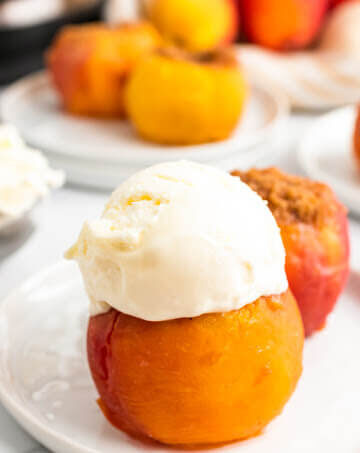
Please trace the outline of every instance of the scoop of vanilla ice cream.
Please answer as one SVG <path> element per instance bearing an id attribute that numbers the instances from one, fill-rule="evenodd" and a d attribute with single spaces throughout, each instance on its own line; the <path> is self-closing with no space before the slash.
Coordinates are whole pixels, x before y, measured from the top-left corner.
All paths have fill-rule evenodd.
<path id="1" fill-rule="evenodd" d="M 28 211 L 38 199 L 42 198 L 48 194 L 50 188 L 56 188 L 61 186 L 64 181 L 64 174 L 60 171 L 53 170 L 49 167 L 47 159 L 38 151 L 28 148 L 22 140 L 14 126 L 5 124 L 0 126 L 0 224 L 6 219 L 19 217 Z"/>
<path id="2" fill-rule="evenodd" d="M 185 161 L 155 165 L 134 175 L 120 186 L 113 194 L 100 219 L 85 223 L 77 242 L 66 255 L 78 261 L 90 300 L 92 315 L 106 311 L 110 306 L 124 313 L 149 321 L 158 321 L 186 317 L 192 317 L 211 312 L 222 312 L 238 309 L 262 296 L 283 293 L 288 287 L 284 268 L 285 254 L 278 227 L 270 211 L 263 200 L 238 178 L 211 167 Z"/>

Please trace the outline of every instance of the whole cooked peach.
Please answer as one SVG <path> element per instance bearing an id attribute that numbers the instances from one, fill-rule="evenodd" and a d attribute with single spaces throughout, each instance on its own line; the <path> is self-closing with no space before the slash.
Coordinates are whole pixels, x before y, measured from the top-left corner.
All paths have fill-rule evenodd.
<path id="1" fill-rule="evenodd" d="M 355 126 L 353 136 L 353 147 L 355 158 L 357 164 L 359 169 L 360 169 L 360 106 L 359 108 L 358 106 L 357 111 Z"/>
<path id="2" fill-rule="evenodd" d="M 235 4 L 235 0 L 148 0 L 147 5 L 147 9 L 150 20 L 154 23 L 161 33 L 171 42 L 190 51 L 199 52 L 209 51 L 220 45 L 231 42 L 236 36 L 238 27 L 238 12 Z"/>
<path id="3" fill-rule="evenodd" d="M 155 142 L 171 144 L 194 144 L 221 140 L 227 138 L 233 131 L 241 116 L 247 96 L 248 90 L 244 75 L 231 51 L 226 49 L 204 54 L 189 55 L 174 49 L 165 49 L 152 54 L 139 63 L 131 76 L 127 87 L 126 102 L 128 114 L 139 134 L 146 139 Z"/>
<path id="4" fill-rule="evenodd" d="M 338 201 L 330 188 L 326 185 L 303 178 L 286 174 L 275 168 L 261 170 L 253 169 L 247 172 L 235 171 L 231 174 L 238 176 L 262 197 L 266 200 L 280 228 L 286 252 L 286 269 L 289 285 L 298 303 L 302 315 L 306 336 L 310 335 L 324 326 L 327 316 L 332 310 L 346 282 L 349 270 L 349 242 L 347 212 L 344 206 Z"/>
<path id="5" fill-rule="evenodd" d="M 65 109 L 74 114 L 100 116 L 124 116 L 124 87 L 128 77 L 134 66 L 145 54 L 151 51 L 160 44 L 160 37 L 151 24 L 144 22 L 130 25 L 126 24 L 114 27 L 98 24 L 71 26 L 64 28 L 56 37 L 48 53 L 47 63 L 53 83 L 61 97 Z"/>
<path id="6" fill-rule="evenodd" d="M 321 28 L 328 5 L 328 0 L 240 0 L 242 23 L 245 33 L 250 40 L 255 43 L 276 50 L 287 50 L 300 49 L 306 47 L 315 39 Z"/>
<path id="7" fill-rule="evenodd" d="M 212 444 L 247 438 L 258 433 L 279 413 L 294 390 L 302 369 L 303 328 L 296 302 L 288 290 L 283 295 L 263 297 L 237 311 L 207 314 L 198 317 L 156 322 L 146 321 L 123 314 L 113 309 L 106 313 L 91 317 L 88 330 L 88 355 L 91 372 L 101 398 L 100 405 L 104 413 L 115 426 L 137 437 L 149 437 L 167 444 Z"/>
<path id="8" fill-rule="evenodd" d="M 258 433 L 279 413 L 294 390 L 302 370 L 303 326 L 297 304 L 289 289 L 285 269 L 285 251 L 275 219 L 261 198 L 238 178 L 213 167 L 186 161 L 159 164 L 139 172 L 120 185 L 110 198 L 100 219 L 85 223 L 77 241 L 65 256 L 78 262 L 90 302 L 90 316 L 87 340 L 89 366 L 100 396 L 99 404 L 104 413 L 115 426 L 136 437 L 153 439 L 168 444 L 185 446 L 222 443 L 249 437 Z"/>

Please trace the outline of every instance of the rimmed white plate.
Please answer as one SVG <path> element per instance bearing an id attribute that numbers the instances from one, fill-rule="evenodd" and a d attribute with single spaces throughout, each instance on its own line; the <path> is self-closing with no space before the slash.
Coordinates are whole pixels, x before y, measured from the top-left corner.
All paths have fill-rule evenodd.
<path id="1" fill-rule="evenodd" d="M 188 159 L 214 163 L 232 158 L 241 159 L 241 157 L 255 161 L 259 156 L 258 146 L 269 141 L 283 125 L 288 113 L 288 104 L 283 96 L 260 86 L 254 86 L 244 115 L 232 137 L 225 141 L 195 146 L 163 146 L 141 140 L 134 132 L 129 122 L 116 120 L 106 120 L 76 117 L 64 112 L 45 72 L 28 77 L 12 85 L 2 94 L 0 108 L 3 119 L 14 124 L 28 143 L 51 154 L 57 161 L 61 161 L 69 172 L 70 181 L 84 183 L 81 169 L 92 175 L 91 180 L 95 186 L 113 186 L 114 173 L 118 176 L 115 185 L 119 183 L 119 176 L 123 178 L 141 168 L 166 160 Z"/>
<path id="2" fill-rule="evenodd" d="M 62 262 L 46 271 L 35 276 L 10 295 L 0 306 L 0 397 L 2 402 L 22 426 L 42 443 L 56 453 L 133 453 L 143 451 L 177 451 L 155 443 L 145 445 L 128 437 L 115 429 L 104 419 L 95 402 L 97 395 L 87 367 L 85 348 L 85 335 L 87 320 L 87 300 L 78 271 L 73 263 Z M 277 452 L 308 453 L 323 451 L 330 453 L 354 453 L 360 450 L 360 433 L 358 420 L 360 367 L 359 353 L 360 335 L 360 273 L 352 271 L 349 283 L 325 329 L 306 342 L 303 375 L 295 393 L 283 412 L 259 437 L 220 448 L 220 451 L 250 453 Z"/>
<path id="3" fill-rule="evenodd" d="M 353 132 L 355 124 L 356 112 L 356 107 L 349 106 L 344 108 L 338 109 L 324 115 L 317 119 L 308 130 L 300 144 L 298 152 L 299 163 L 310 177 L 324 182 L 330 185 L 335 191 L 340 199 L 351 211 L 360 216 L 360 174 L 354 159 L 352 145 Z"/>

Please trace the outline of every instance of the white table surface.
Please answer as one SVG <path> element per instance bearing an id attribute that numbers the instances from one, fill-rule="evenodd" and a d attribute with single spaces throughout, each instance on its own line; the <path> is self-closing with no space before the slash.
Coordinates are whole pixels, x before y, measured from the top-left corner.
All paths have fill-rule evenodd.
<path id="1" fill-rule="evenodd" d="M 31 217 L 31 225 L 18 236 L 11 239 L 0 239 L 0 300 L 35 272 L 45 268 L 61 259 L 64 252 L 76 238 L 84 219 L 97 217 L 102 210 L 103 205 L 108 196 L 105 192 L 92 191 L 70 186 L 66 187 L 56 192 L 36 208 Z M 0 453 L 39 453 L 49 451 L 42 447 L 15 422 L 0 405 Z M 290 119 L 290 126 L 291 144 L 287 150 L 272 163 L 287 171 L 301 174 L 301 170 L 298 166 L 295 153 L 296 144 L 308 125 L 317 117 L 314 115 L 296 114 Z M 352 250 L 352 261 L 356 262 L 356 257 L 360 255 L 360 221 L 350 218 Z"/>

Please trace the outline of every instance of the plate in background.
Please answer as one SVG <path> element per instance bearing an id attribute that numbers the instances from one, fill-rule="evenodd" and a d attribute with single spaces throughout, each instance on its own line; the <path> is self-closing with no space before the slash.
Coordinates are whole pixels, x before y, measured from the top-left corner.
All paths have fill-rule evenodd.
<path id="1" fill-rule="evenodd" d="M 74 263 L 62 262 L 47 270 L 36 275 L 26 282 L 0 305 L 0 399 L 7 409 L 24 428 L 39 441 L 56 453 L 139 453 L 144 451 L 173 453 L 179 450 L 154 443 L 144 444 L 129 437 L 114 428 L 106 421 L 96 403 L 97 394 L 88 370 L 85 348 L 88 304 L 79 272 Z M 227 445 L 216 450 L 220 453 L 262 453 L 266 452 L 317 453 L 322 450 L 331 453 L 356 453 L 360 445 L 358 413 L 360 402 L 359 382 L 360 364 L 358 351 L 360 342 L 360 273 L 352 270 L 348 285 L 326 327 L 306 342 L 304 360 L 304 371 L 297 388 L 282 414 L 271 423 L 263 434 L 248 440 Z"/>
<path id="2" fill-rule="evenodd" d="M 334 190 L 341 201 L 355 214 L 360 215 L 360 174 L 353 155 L 352 142 L 356 116 L 356 107 L 352 106 L 338 109 L 326 114 L 315 120 L 305 135 L 298 149 L 298 158 L 300 164 L 309 177 L 329 184 Z"/>
<path id="3" fill-rule="evenodd" d="M 66 113 L 60 108 L 59 100 L 50 84 L 47 74 L 43 72 L 28 77 L 9 87 L 1 96 L 1 114 L 4 121 L 14 124 L 26 141 L 32 146 L 48 152 L 53 161 L 61 164 L 68 173 L 68 181 L 105 188 L 113 188 L 124 178 L 144 167 L 168 160 L 188 159 L 211 164 L 237 162 L 236 166 L 253 165 L 264 156 L 264 147 L 283 131 L 283 127 L 288 115 L 288 105 L 284 97 L 259 86 L 252 87 L 252 94 L 241 122 L 232 137 L 224 141 L 201 145 L 189 146 L 168 146 L 155 144 L 141 140 L 134 132 L 128 121 L 95 119 L 73 116 Z"/>

